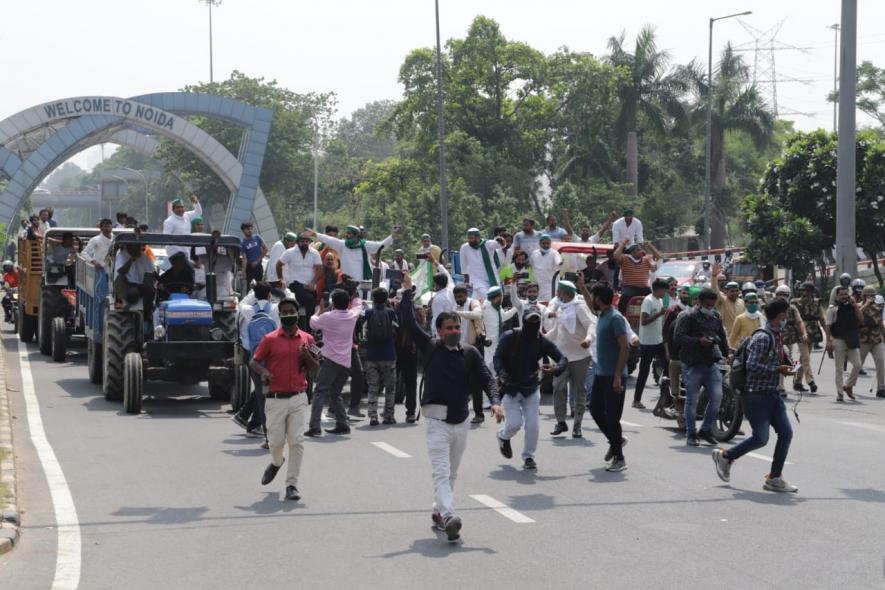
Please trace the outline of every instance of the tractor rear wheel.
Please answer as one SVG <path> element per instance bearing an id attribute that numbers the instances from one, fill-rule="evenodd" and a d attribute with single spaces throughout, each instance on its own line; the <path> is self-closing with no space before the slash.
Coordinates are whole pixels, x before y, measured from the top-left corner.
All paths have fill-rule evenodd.
<path id="1" fill-rule="evenodd" d="M 136 329 L 135 322 L 129 314 L 118 313 L 106 308 L 105 312 L 103 348 L 102 353 L 103 366 L 102 375 L 103 390 L 106 400 L 121 400 L 123 392 L 124 356 L 136 348 Z"/>

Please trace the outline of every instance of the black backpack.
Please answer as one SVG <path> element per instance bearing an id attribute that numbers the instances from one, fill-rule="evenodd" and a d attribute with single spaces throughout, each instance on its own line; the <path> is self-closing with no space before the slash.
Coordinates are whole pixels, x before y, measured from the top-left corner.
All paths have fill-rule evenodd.
<path id="1" fill-rule="evenodd" d="M 381 344 L 393 341 L 394 335 L 394 327 L 389 310 L 390 309 L 386 307 L 374 309 L 367 323 L 367 339 L 369 343 L 377 344 Z"/>

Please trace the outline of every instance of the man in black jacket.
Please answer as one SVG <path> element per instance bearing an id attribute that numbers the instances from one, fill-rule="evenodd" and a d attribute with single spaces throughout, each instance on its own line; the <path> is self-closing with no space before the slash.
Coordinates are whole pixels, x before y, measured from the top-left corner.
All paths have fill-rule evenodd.
<path id="1" fill-rule="evenodd" d="M 426 442 L 431 463 L 434 492 L 432 519 L 436 529 L 445 531 L 450 542 L 460 539 L 461 518 L 455 514 L 453 507 L 453 489 L 459 465 L 466 447 L 469 411 L 468 406 L 471 397 L 468 384 L 470 379 L 476 379 L 490 400 L 492 414 L 499 423 L 504 419 L 504 413 L 500 406 L 496 384 L 478 351 L 470 345 L 462 345 L 460 341 L 460 316 L 450 312 L 442 312 L 434 319 L 438 338 L 433 338 L 419 326 L 415 319 L 411 277 L 407 272 L 403 279 L 401 310 L 403 329 L 411 333 L 419 350 L 423 350 L 427 359 L 422 379 L 424 387 L 421 402 L 422 410 L 427 420 Z"/>
<path id="2" fill-rule="evenodd" d="M 675 329 L 675 339 L 679 346 L 679 355 L 682 362 L 682 379 L 686 387 L 685 414 L 687 445 L 699 446 L 699 438 L 712 445 L 718 444 L 711 431 L 714 420 L 718 413 L 722 398 L 722 376 L 717 362 L 730 355 L 725 333 L 720 316 L 714 308 L 719 297 L 711 288 L 704 288 L 699 295 L 697 306 L 681 314 Z M 702 385 L 707 393 L 708 401 L 700 431 L 696 431 L 696 414 Z"/>
<path id="3" fill-rule="evenodd" d="M 541 335 L 541 313 L 537 308 L 528 307 L 523 316 L 523 326 L 521 330 L 512 330 L 505 333 L 499 343 L 494 356 L 494 365 L 502 391 L 502 401 L 506 414 L 506 420 L 502 429 L 497 435 L 500 452 L 506 458 L 512 458 L 511 438 L 525 425 L 525 437 L 523 454 L 524 469 L 533 470 L 537 468 L 534 458 L 539 433 L 540 373 L 560 375 L 568 368 L 568 360 L 551 341 Z M 545 356 L 554 360 L 556 365 L 542 365 L 539 371 L 539 363 Z"/>

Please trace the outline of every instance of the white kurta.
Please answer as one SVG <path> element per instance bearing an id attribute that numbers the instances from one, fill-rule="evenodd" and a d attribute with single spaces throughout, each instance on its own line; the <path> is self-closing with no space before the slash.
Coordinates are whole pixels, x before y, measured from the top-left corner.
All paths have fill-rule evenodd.
<path id="1" fill-rule="evenodd" d="M 199 202 L 196 202 L 193 209 L 184 213 L 183 215 L 179 216 L 173 213 L 163 222 L 163 233 L 171 235 L 188 235 L 192 233 L 191 228 L 191 222 L 194 217 L 202 215 L 202 208 Z M 175 254 L 183 251 L 188 258 L 190 253 L 188 248 L 177 246 L 170 246 L 166 248 L 167 254 L 170 258 Z"/>
<path id="2" fill-rule="evenodd" d="M 276 241 L 270 249 L 268 262 L 266 270 L 266 280 L 272 283 L 279 280 L 276 270 L 276 264 L 286 249 L 281 239 Z"/>
<path id="3" fill-rule="evenodd" d="M 644 242 L 643 229 L 642 223 L 635 216 L 628 226 L 623 216 L 614 222 L 612 226 L 613 244 L 618 244 L 629 238 L 631 242 L 627 245 L 639 244 Z"/>
<path id="4" fill-rule="evenodd" d="M 316 238 L 335 251 L 338 255 L 340 262 L 340 270 L 345 274 L 356 280 L 371 280 L 372 276 L 364 277 L 363 258 L 362 248 L 351 249 L 346 247 L 344 240 L 336 237 L 326 235 L 321 233 L 317 233 Z M 393 244 L 393 234 L 381 241 L 365 241 L 365 247 L 368 255 L 370 256 L 376 253 L 382 246 L 387 247 Z M 368 265 L 372 266 L 370 260 Z"/>
<path id="5" fill-rule="evenodd" d="M 486 294 L 492 284 L 484 263 L 481 249 L 471 247 L 469 243 L 464 242 L 459 250 L 461 273 L 469 276 L 469 281 L 473 288 L 473 296 L 481 301 L 485 300 Z M 487 249 L 494 276 L 493 276 L 496 286 L 500 282 L 497 276 L 498 270 L 495 266 L 494 259 L 495 253 L 502 248 L 496 240 L 486 240 L 483 246 Z"/>
<path id="6" fill-rule="evenodd" d="M 531 255 L 530 264 L 534 272 L 534 277 L 539 286 L 539 299 L 543 301 L 548 301 L 552 299 L 553 295 L 552 281 L 555 273 L 559 268 L 562 262 L 561 255 L 555 250 L 549 248 L 546 252 L 539 248 Z"/>
<path id="7" fill-rule="evenodd" d="M 484 348 L 484 359 L 491 373 L 495 375 L 493 361 L 494 355 L 497 348 L 500 336 L 501 324 L 499 320 L 498 312 L 489 301 L 485 301 L 482 306 L 482 315 L 486 338 L 492 344 Z M 517 311 L 516 307 L 511 307 L 510 309 L 500 309 L 501 319 L 505 323 L 516 315 Z"/>

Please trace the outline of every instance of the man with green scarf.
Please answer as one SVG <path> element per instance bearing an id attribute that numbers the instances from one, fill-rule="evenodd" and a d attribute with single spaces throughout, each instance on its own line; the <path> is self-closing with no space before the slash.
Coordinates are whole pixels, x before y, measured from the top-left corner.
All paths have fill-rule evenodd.
<path id="1" fill-rule="evenodd" d="M 372 280 L 372 269 L 369 257 L 376 254 L 382 247 L 387 247 L 393 244 L 394 235 L 399 233 L 399 227 L 394 228 L 393 233 L 381 241 L 371 241 L 360 238 L 360 230 L 358 226 L 348 225 L 345 229 L 345 240 L 312 230 L 306 230 L 308 234 L 324 243 L 323 244 L 337 253 L 340 261 L 340 269 L 346 275 L 357 281 Z"/>
<path id="2" fill-rule="evenodd" d="M 501 243 L 495 240 L 483 240 L 480 231 L 474 227 L 467 230 L 467 242 L 460 247 L 460 263 L 465 282 L 471 284 L 473 288 L 473 297 L 481 301 L 486 300 L 486 295 L 490 288 L 499 286 L 498 269 L 495 260 L 495 255 L 501 248 Z"/>

